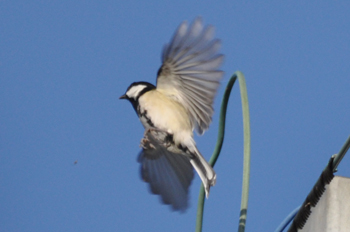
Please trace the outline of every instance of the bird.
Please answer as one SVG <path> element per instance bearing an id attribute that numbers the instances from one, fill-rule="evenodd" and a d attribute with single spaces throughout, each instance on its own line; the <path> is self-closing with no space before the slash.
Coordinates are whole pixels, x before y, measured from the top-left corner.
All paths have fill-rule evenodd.
<path id="1" fill-rule="evenodd" d="M 165 44 L 162 50 L 161 59 L 162 64 L 157 73 L 156 85 L 142 81 L 132 83 L 120 98 L 128 100 L 132 105 L 145 129 L 144 136 L 141 141 L 142 150 L 139 155 L 138 161 L 141 165 L 141 176 L 144 181 L 149 183 L 151 192 L 160 196 L 164 204 L 170 205 L 174 211 L 184 212 L 189 206 L 188 198 L 189 188 L 194 177 L 194 169 L 198 174 L 204 186 L 206 196 L 208 199 L 210 188 L 216 184 L 216 173 L 199 151 L 194 140 L 194 131 L 201 135 L 208 129 L 212 119 L 213 111 L 213 103 L 224 72 L 219 69 L 223 62 L 224 55 L 220 53 L 221 41 L 214 37 L 214 27 L 210 25 L 204 26 L 201 17 L 197 17 L 190 25 L 186 20 L 180 24 L 171 39 L 169 43 Z"/>

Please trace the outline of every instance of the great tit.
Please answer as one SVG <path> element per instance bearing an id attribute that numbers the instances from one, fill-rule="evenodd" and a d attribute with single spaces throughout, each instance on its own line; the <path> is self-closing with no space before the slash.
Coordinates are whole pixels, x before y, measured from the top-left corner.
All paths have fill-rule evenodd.
<path id="1" fill-rule="evenodd" d="M 161 58 L 162 64 L 158 71 L 156 86 L 146 82 L 133 82 L 119 99 L 129 99 L 145 129 L 144 139 L 140 142 L 143 148 L 139 156 L 139 161 L 141 165 L 141 175 L 144 181 L 149 182 L 152 193 L 160 195 L 164 204 L 170 204 L 174 210 L 185 211 L 188 207 L 188 190 L 193 178 L 193 167 L 201 179 L 205 189 L 206 197 L 208 198 L 210 187 L 215 185 L 216 179 L 216 173 L 199 152 L 193 137 L 193 131 L 196 130 L 200 136 L 207 129 L 212 120 L 213 110 L 213 101 L 219 86 L 219 82 L 224 73 L 219 69 L 223 61 L 223 55 L 219 54 L 220 40 L 214 38 L 214 26 L 203 26 L 201 18 L 196 18 L 190 26 L 186 21 L 181 24 L 175 32 L 169 44 L 164 45 Z"/>

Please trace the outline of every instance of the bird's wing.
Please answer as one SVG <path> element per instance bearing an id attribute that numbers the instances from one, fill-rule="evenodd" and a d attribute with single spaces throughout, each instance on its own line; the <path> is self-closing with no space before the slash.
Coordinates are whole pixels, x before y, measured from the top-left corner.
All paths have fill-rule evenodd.
<path id="1" fill-rule="evenodd" d="M 212 119 L 213 109 L 212 105 L 217 90 L 219 86 L 219 82 L 223 75 L 222 71 L 218 69 L 223 60 L 223 55 L 219 54 L 220 40 L 214 38 L 214 26 L 208 26 L 204 28 L 201 19 L 197 18 L 190 26 L 185 21 L 180 25 L 169 44 L 164 45 L 162 56 L 162 65 L 158 72 L 157 83 L 157 90 L 161 91 L 179 102 L 185 107 L 189 114 L 193 126 L 200 135 L 209 127 Z"/>
<path id="2" fill-rule="evenodd" d="M 151 192 L 154 194 L 160 195 L 163 203 L 171 205 L 173 210 L 185 211 L 188 207 L 188 197 L 189 187 L 191 184 L 194 174 L 193 168 L 188 157 L 183 154 L 180 150 L 174 147 L 165 145 L 167 140 L 168 133 L 159 131 L 150 130 L 146 131 L 144 139 L 141 142 L 142 150 L 140 153 L 138 161 L 141 163 L 141 176 L 144 181 L 149 183 Z"/>

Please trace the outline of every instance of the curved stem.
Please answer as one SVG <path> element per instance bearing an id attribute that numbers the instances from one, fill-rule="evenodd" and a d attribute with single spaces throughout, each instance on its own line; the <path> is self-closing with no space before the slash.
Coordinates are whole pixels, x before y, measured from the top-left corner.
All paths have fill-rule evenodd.
<path id="1" fill-rule="evenodd" d="M 243 174 L 243 178 L 242 195 L 240 216 L 239 225 L 239 232 L 243 232 L 245 228 L 246 219 L 248 203 L 249 179 L 250 167 L 250 125 L 248 100 L 246 86 L 244 76 L 239 70 L 233 74 L 226 87 L 221 106 L 220 115 L 219 128 L 217 142 L 212 156 L 209 162 L 212 166 L 214 166 L 219 156 L 222 146 L 224 138 L 225 130 L 225 125 L 227 106 L 230 94 L 233 86 L 237 78 L 238 78 L 240 86 L 241 95 L 242 103 L 243 119 L 244 139 L 244 155 Z M 203 184 L 202 183 L 200 190 L 198 201 L 197 215 L 196 228 L 196 232 L 201 232 L 202 228 L 204 205 L 205 196 Z"/>
<path id="2" fill-rule="evenodd" d="M 219 156 L 222 146 L 224 139 L 225 129 L 226 115 L 229 98 L 232 88 L 237 78 L 236 72 L 231 78 L 228 83 L 226 87 L 221 106 L 220 112 L 219 125 L 217 142 L 211 158 L 210 158 L 209 163 L 213 168 Z"/>
<path id="3" fill-rule="evenodd" d="M 243 122 L 244 144 L 243 172 L 242 191 L 241 206 L 238 232 L 244 232 L 246 223 L 248 204 L 249 190 L 250 168 L 250 151 L 251 153 L 250 144 L 251 144 L 250 137 L 250 121 L 249 108 L 247 92 L 246 84 L 245 79 L 243 73 L 237 71 L 236 73 L 239 81 L 241 96 L 242 106 Z"/>
<path id="4" fill-rule="evenodd" d="M 200 232 L 202 231 L 203 219 L 204 205 L 205 197 L 205 193 L 204 188 L 202 183 L 201 185 L 198 200 L 197 215 L 196 224 L 196 228 L 195 232 Z"/>
<path id="5" fill-rule="evenodd" d="M 219 124 L 218 136 L 216 145 L 211 158 L 209 162 L 210 165 L 214 166 L 217 160 L 221 150 L 224 138 L 226 116 L 227 106 L 230 94 L 233 86 L 237 78 L 236 72 L 231 78 L 228 83 L 224 94 L 221 106 Z M 197 214 L 196 227 L 196 232 L 201 232 L 202 230 L 202 225 L 204 208 L 205 194 L 203 184 L 201 184 L 198 200 Z"/>

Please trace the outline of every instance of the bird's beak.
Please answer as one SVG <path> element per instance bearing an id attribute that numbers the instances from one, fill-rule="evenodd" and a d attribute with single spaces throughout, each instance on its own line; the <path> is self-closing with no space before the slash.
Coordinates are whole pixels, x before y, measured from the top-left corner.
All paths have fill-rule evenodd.
<path id="1" fill-rule="evenodd" d="M 124 95 L 120 96 L 119 99 L 126 99 L 127 97 L 125 93 Z"/>

